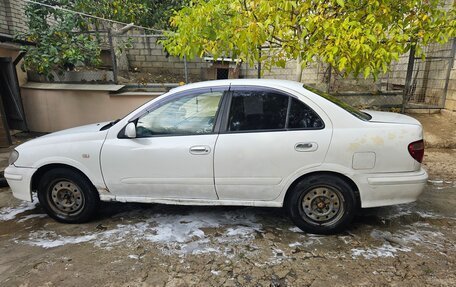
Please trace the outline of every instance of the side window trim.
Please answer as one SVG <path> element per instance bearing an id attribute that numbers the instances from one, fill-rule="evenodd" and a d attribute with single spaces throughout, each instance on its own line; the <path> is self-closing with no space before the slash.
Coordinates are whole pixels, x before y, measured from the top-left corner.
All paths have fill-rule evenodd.
<path id="1" fill-rule="evenodd" d="M 291 96 L 288 96 L 288 100 L 286 116 L 285 129 L 288 130 L 289 122 L 289 117 L 291 108 L 292 98 Z"/>
<path id="2" fill-rule="evenodd" d="M 220 125 L 219 129 L 219 133 L 230 133 L 227 128 L 228 126 L 228 118 L 229 116 L 232 99 L 232 97 L 233 91 L 230 89 L 231 90 L 226 93 L 226 100 L 224 103 L 224 110 L 222 116 Z"/>
<path id="3" fill-rule="evenodd" d="M 221 130 L 223 125 L 223 121 L 225 117 L 226 112 L 225 111 L 230 107 L 227 104 L 231 98 L 230 95 L 230 89 L 226 90 L 225 90 L 220 101 L 216 116 L 215 124 L 213 128 L 213 133 L 219 134 Z"/>

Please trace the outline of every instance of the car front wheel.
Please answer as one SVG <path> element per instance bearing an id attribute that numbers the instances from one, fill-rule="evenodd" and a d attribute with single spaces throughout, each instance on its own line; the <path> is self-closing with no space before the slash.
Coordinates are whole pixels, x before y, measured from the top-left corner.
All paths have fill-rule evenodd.
<path id="1" fill-rule="evenodd" d="M 87 178 L 81 174 L 73 170 L 66 168 L 56 168 L 45 173 L 40 181 L 38 188 L 38 198 L 41 205 L 49 216 L 60 222 L 69 223 L 80 223 L 87 222 L 92 217 L 96 210 L 99 202 L 98 192 Z"/>
<path id="2" fill-rule="evenodd" d="M 305 178 L 293 187 L 290 194 L 287 198 L 286 206 L 291 218 L 296 225 L 305 232 L 319 234 L 332 234 L 337 233 L 345 229 L 352 220 L 356 210 L 356 200 L 354 192 L 347 182 L 336 176 L 325 174 L 316 174 Z"/>

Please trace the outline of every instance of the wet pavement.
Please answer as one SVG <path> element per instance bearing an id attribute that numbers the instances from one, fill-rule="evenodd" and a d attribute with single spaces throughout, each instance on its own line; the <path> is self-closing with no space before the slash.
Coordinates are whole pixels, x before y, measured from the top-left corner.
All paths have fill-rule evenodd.
<path id="1" fill-rule="evenodd" d="M 409 286 L 456 286 L 456 182 L 434 179 L 429 181 L 425 192 L 416 203 L 396 206 L 362 210 L 346 233 L 332 236 L 307 235 L 296 228 L 281 209 L 267 208 L 219 207 L 190 207 L 143 204 L 104 203 L 97 218 L 91 223 L 79 225 L 59 224 L 43 214 L 39 204 L 22 202 L 14 199 L 7 188 L 0 192 L 0 286 L 94 286 L 326 286 L 330 285 L 341 286 L 353 285 L 368 286 L 390 285 Z"/>

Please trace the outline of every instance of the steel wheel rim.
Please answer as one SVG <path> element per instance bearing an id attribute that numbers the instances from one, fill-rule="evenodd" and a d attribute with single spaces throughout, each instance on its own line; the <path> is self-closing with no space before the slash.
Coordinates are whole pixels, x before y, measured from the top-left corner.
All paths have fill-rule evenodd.
<path id="1" fill-rule="evenodd" d="M 345 211 L 344 197 L 340 191 L 334 187 L 324 186 L 310 188 L 302 197 L 301 202 L 301 206 L 303 214 L 303 219 L 309 223 L 321 225 L 331 225 L 338 221 L 343 215 Z"/>
<path id="2" fill-rule="evenodd" d="M 82 210 L 85 204 L 85 200 L 84 195 L 79 186 L 72 182 L 68 180 L 56 180 L 50 187 L 50 191 L 48 194 L 48 202 L 53 211 L 58 214 L 67 216 L 69 215 L 73 216 L 79 214 Z"/>

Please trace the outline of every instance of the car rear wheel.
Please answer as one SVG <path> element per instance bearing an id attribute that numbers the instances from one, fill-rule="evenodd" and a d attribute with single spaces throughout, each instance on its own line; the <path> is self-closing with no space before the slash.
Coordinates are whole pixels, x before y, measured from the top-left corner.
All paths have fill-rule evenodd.
<path id="1" fill-rule="evenodd" d="M 40 181 L 38 188 L 38 198 L 46 213 L 51 217 L 60 222 L 69 223 L 80 223 L 87 222 L 92 217 L 96 210 L 99 202 L 98 192 L 87 178 L 81 174 L 73 170 L 66 168 L 56 168 L 45 173 Z"/>
<path id="2" fill-rule="evenodd" d="M 287 198 L 286 206 L 291 218 L 296 225 L 305 232 L 319 234 L 332 234 L 337 233 L 345 229 L 352 220 L 356 210 L 356 200 L 355 193 L 347 182 L 336 176 L 325 174 L 316 174 L 305 178 L 293 187 L 290 194 Z"/>

